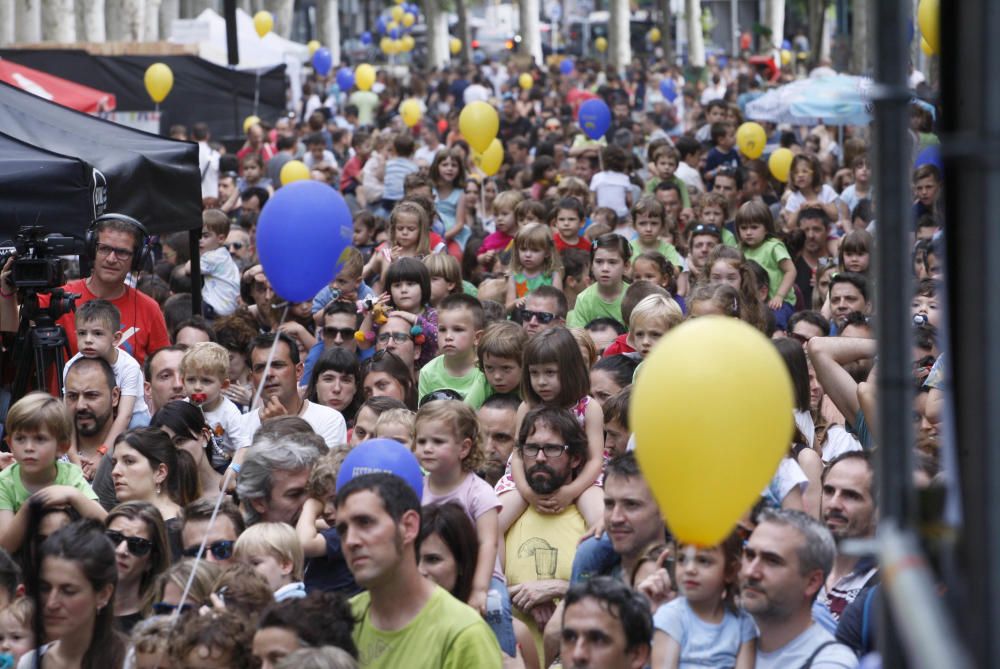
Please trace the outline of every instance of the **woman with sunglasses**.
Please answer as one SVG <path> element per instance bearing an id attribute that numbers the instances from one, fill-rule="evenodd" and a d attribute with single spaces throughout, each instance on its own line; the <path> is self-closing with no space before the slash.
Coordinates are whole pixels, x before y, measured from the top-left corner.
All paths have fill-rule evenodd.
<path id="1" fill-rule="evenodd" d="M 313 367 L 306 393 L 307 399 L 312 402 L 333 408 L 342 414 L 348 427 L 353 427 L 355 418 L 364 398 L 360 368 L 357 358 L 354 354 L 339 346 L 325 351 Z"/>
<path id="2" fill-rule="evenodd" d="M 115 621 L 119 630 L 129 635 L 133 626 L 150 613 L 155 593 L 156 578 L 169 567 L 170 559 L 165 526 L 159 511 L 151 504 L 143 502 L 126 502 L 112 509 L 105 520 L 106 534 L 115 548 L 115 557 L 118 574 L 118 583 L 114 594 Z"/>
<path id="3" fill-rule="evenodd" d="M 203 560 L 185 559 L 173 565 L 159 576 L 156 582 L 156 600 L 152 607 L 153 615 L 171 615 L 179 607 L 182 613 L 192 610 L 196 611 L 203 605 L 212 606 L 211 596 L 222 569 L 219 564 Z M 191 585 L 186 598 L 182 601 L 182 595 L 190 579 Z"/>
<path id="4" fill-rule="evenodd" d="M 38 600 L 44 623 L 44 636 L 49 642 L 22 657 L 18 667 L 34 667 L 38 661 L 43 667 L 121 669 L 125 660 L 127 645 L 125 637 L 115 629 L 114 595 L 118 574 L 114 549 L 106 535 L 104 525 L 96 520 L 80 520 L 52 534 L 42 545 L 38 589 Z"/>

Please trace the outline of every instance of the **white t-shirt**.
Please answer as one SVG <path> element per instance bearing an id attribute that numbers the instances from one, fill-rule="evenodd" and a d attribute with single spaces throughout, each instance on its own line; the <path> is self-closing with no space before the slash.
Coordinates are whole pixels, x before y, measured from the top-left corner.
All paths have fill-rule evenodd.
<path id="1" fill-rule="evenodd" d="M 811 449 L 814 448 L 815 434 L 815 426 L 811 414 L 805 410 L 794 410 L 794 417 L 796 426 L 805 438 L 807 446 Z"/>
<path id="2" fill-rule="evenodd" d="M 346 424 L 342 415 L 334 409 L 305 400 L 304 409 L 299 415 L 312 427 L 314 431 L 324 439 L 327 445 L 331 449 L 346 442 Z M 261 424 L 259 410 L 255 410 L 241 416 L 244 431 L 252 437 Z"/>
<path id="3" fill-rule="evenodd" d="M 841 425 L 837 424 L 829 425 L 826 434 L 826 439 L 822 445 L 822 460 L 826 463 L 831 461 L 843 453 L 850 451 L 859 451 L 864 449 L 859 440 L 851 434 Z"/>
<path id="4" fill-rule="evenodd" d="M 490 95 L 490 90 L 480 84 L 473 83 L 463 91 L 463 103 L 467 105 L 477 101 L 488 102 Z"/>
<path id="5" fill-rule="evenodd" d="M 413 160 L 419 164 L 430 166 L 437 155 L 446 147 L 440 143 L 436 148 L 432 149 L 423 144 L 414 152 Z"/>
<path id="6" fill-rule="evenodd" d="M 202 297 L 216 312 L 220 316 L 229 316 L 236 310 L 239 293 L 240 273 L 228 250 L 224 247 L 220 247 L 200 255 L 201 270 L 204 278 L 204 285 L 202 291 Z"/>
<path id="7" fill-rule="evenodd" d="M 767 653 L 757 649 L 755 669 L 786 669 L 803 667 L 820 645 L 835 640 L 832 635 L 814 622 L 809 628 L 793 640 L 778 650 Z M 843 644 L 831 643 L 820 651 L 812 660 L 810 669 L 853 669 L 858 666 L 858 661 L 852 650 Z"/>
<path id="8" fill-rule="evenodd" d="M 776 506 L 780 506 L 787 495 L 791 493 L 796 487 L 800 487 L 800 492 L 804 494 L 808 485 L 808 478 L 798 463 L 789 457 L 785 457 L 780 462 L 776 472 L 763 495 L 767 498 Z"/>
<path id="9" fill-rule="evenodd" d="M 211 411 L 206 410 L 202 407 L 206 422 L 225 450 L 231 453 L 241 448 L 250 446 L 252 434 L 246 432 L 242 414 L 237 406 L 230 400 L 223 396 L 220 405 L 215 409 Z"/>
<path id="10" fill-rule="evenodd" d="M 199 166 L 201 177 L 201 183 L 202 197 L 218 197 L 218 187 L 219 165 L 220 154 L 209 146 L 208 142 L 199 142 Z"/>
<path id="11" fill-rule="evenodd" d="M 838 202 L 840 198 L 836 191 L 829 185 L 825 183 L 822 187 L 817 200 L 823 204 L 828 204 Z M 785 205 L 785 211 L 792 213 L 797 212 L 805 202 L 805 198 L 800 192 L 796 191 L 790 194 Z"/>
<path id="12" fill-rule="evenodd" d="M 122 397 L 135 397 L 135 402 L 132 412 L 132 416 L 149 416 L 149 410 L 144 398 L 144 379 L 141 367 L 134 357 L 122 349 L 118 347 L 116 363 L 112 364 L 117 386 Z M 69 369 L 75 361 L 83 357 L 82 353 L 77 353 L 65 364 L 63 372 L 63 380 L 64 384 Z"/>
<path id="13" fill-rule="evenodd" d="M 597 207 L 607 207 L 613 209 L 619 218 L 626 216 L 629 211 L 625 195 L 631 190 L 632 184 L 628 177 L 623 173 L 604 171 L 594 175 L 590 184 L 590 190 L 596 193 Z"/>
<path id="14" fill-rule="evenodd" d="M 675 172 L 675 176 L 685 183 L 689 190 L 694 189 L 701 193 L 707 192 L 702 178 L 699 172 L 686 163 L 680 161 Z"/>

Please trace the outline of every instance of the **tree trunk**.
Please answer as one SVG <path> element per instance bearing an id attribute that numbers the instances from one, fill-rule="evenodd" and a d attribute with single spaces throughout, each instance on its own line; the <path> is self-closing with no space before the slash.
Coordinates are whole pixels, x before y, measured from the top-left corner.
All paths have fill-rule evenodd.
<path id="1" fill-rule="evenodd" d="M 771 31 L 770 41 L 768 49 L 776 65 L 781 68 L 780 46 L 784 38 L 785 0 L 766 0 L 764 20 L 765 24 Z"/>
<path id="2" fill-rule="evenodd" d="M 811 69 L 817 66 L 820 60 L 822 47 L 822 42 L 824 26 L 824 18 L 825 0 L 808 0 L 808 31 L 810 51 L 810 60 L 807 65 L 807 69 Z"/>
<path id="3" fill-rule="evenodd" d="M 619 74 L 624 75 L 632 57 L 630 37 L 630 9 L 628 0 L 612 0 L 610 7 L 609 28 L 609 35 L 610 63 Z"/>
<path id="4" fill-rule="evenodd" d="M 455 0 L 455 9 L 457 17 L 457 36 L 460 40 L 462 44 L 460 55 L 461 62 L 467 64 L 471 62 L 471 55 L 472 51 L 470 34 L 468 22 L 468 15 L 467 6 L 465 0 Z"/>
<path id="5" fill-rule="evenodd" d="M 657 5 L 660 19 L 659 26 L 661 33 L 661 38 L 660 43 L 663 53 L 663 58 L 668 64 L 672 64 L 674 61 L 672 50 L 673 50 L 673 36 L 671 32 L 671 4 L 670 0 L 658 0 Z"/>
<path id="6" fill-rule="evenodd" d="M 539 15 L 540 11 L 539 0 L 520 0 L 519 11 L 521 46 L 520 51 L 531 56 L 534 61 L 540 65 L 543 63 L 542 47 L 540 37 L 540 22 Z"/>
<path id="7" fill-rule="evenodd" d="M 140 42 L 144 40 L 145 18 L 145 0 L 108 0 L 106 9 L 107 21 L 107 40 L 114 42 Z"/>
<path id="8" fill-rule="evenodd" d="M 0 0 L 0 45 L 5 46 L 12 44 L 15 38 L 15 17 L 14 0 Z"/>
<path id="9" fill-rule="evenodd" d="M 85 42 L 106 42 L 106 31 L 105 0 L 76 0 L 76 26 L 77 40 Z"/>
<path id="10" fill-rule="evenodd" d="M 323 45 L 327 45 L 331 52 L 333 64 L 337 64 L 342 61 L 341 52 L 341 40 L 339 16 L 339 0 L 318 0 L 316 5 L 317 15 L 317 33 L 316 37 Z"/>
<path id="11" fill-rule="evenodd" d="M 442 67 L 446 65 L 449 59 L 447 21 L 446 13 L 442 12 L 437 0 L 424 0 L 423 4 L 427 27 L 427 34 L 428 66 L 433 67 Z"/>
<path id="12" fill-rule="evenodd" d="M 46 0 L 42 5 L 42 36 L 45 41 L 60 43 L 69 43 L 76 41 L 76 21 L 74 5 L 74 0 Z"/>
<path id="13" fill-rule="evenodd" d="M 853 72 L 860 74 L 868 72 L 870 64 L 869 59 L 869 50 L 872 46 L 869 42 L 869 24 L 871 7 L 868 2 L 856 1 L 853 8 L 852 27 L 851 63 Z"/>
<path id="14" fill-rule="evenodd" d="M 159 11 L 159 36 L 162 41 L 168 39 L 172 28 L 173 21 L 180 18 L 180 4 L 179 0 L 160 0 Z"/>
<path id="15" fill-rule="evenodd" d="M 702 11 L 700 0 L 685 0 L 685 17 L 688 40 L 688 57 L 689 65 L 696 68 L 704 68 L 706 61 L 701 17 Z"/>
<path id="16" fill-rule="evenodd" d="M 161 0 L 146 0 L 144 35 L 146 41 L 154 42 L 161 40 L 160 9 Z"/>
<path id="17" fill-rule="evenodd" d="M 293 18 L 294 0 L 268 0 L 265 4 L 265 9 L 271 13 L 274 19 L 273 32 L 282 37 L 286 38 L 290 38 Z M 333 43 L 329 43 L 331 47 L 332 48 Z"/>
<path id="18" fill-rule="evenodd" d="M 15 0 L 15 38 L 17 42 L 40 42 L 42 34 L 41 29 L 41 0 Z"/>

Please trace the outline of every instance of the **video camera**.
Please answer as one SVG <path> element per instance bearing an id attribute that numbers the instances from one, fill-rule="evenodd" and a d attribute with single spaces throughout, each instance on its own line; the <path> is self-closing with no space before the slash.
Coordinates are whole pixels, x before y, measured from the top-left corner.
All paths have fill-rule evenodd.
<path id="1" fill-rule="evenodd" d="M 16 258 L 13 265 L 13 283 L 18 290 L 26 289 L 36 292 L 48 292 L 66 283 L 65 262 L 60 256 L 78 255 L 84 250 L 82 241 L 56 233 L 45 235 L 42 226 L 21 226 L 14 240 L 0 242 L 0 266 L 6 263 L 8 257 L 16 253 Z"/>

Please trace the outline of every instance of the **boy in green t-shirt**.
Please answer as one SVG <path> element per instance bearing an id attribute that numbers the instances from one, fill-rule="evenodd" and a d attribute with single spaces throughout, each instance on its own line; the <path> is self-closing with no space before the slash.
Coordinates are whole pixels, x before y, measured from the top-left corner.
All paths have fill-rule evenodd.
<path id="1" fill-rule="evenodd" d="M 18 400 L 9 410 L 6 423 L 7 439 L 15 462 L 0 473 L 0 546 L 9 552 L 15 552 L 22 544 L 27 527 L 30 506 L 24 502 L 34 495 L 46 506 L 71 506 L 83 516 L 103 521 L 107 513 L 97 502 L 97 497 L 77 465 L 56 460 L 69 450 L 72 432 L 72 425 L 65 405 L 59 400 L 43 392 L 33 392 Z"/>
<path id="2" fill-rule="evenodd" d="M 488 386 L 484 374 L 477 366 L 476 347 L 484 329 L 485 315 L 481 303 L 474 297 L 460 293 L 450 295 L 442 300 L 438 308 L 438 344 L 440 353 L 420 370 L 418 385 L 418 397 L 422 398 L 436 390 L 449 389 L 458 392 L 468 404 L 477 410 L 488 395 Z"/>

